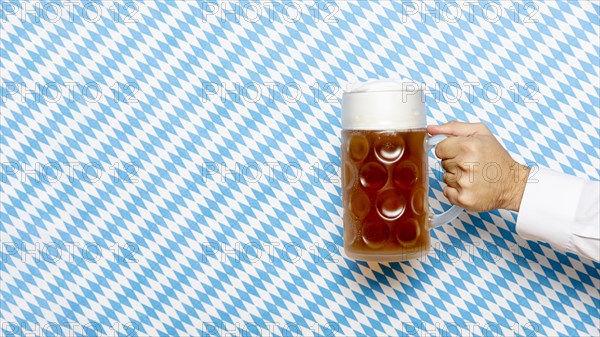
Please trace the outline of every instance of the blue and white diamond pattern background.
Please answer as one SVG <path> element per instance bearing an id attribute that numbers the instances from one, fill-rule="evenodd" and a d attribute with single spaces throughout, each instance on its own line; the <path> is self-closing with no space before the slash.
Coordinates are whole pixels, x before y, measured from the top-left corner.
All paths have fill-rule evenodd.
<path id="1" fill-rule="evenodd" d="M 508 212 L 464 213 L 449 225 L 433 230 L 434 248 L 420 259 L 401 263 L 380 264 L 352 261 L 342 255 L 339 161 L 341 93 L 347 84 L 372 78 L 410 77 L 427 88 L 428 123 L 441 123 L 452 119 L 486 122 L 516 159 L 591 179 L 599 179 L 599 30 L 600 4 L 596 1 L 518 2 L 501 1 L 474 3 L 362 1 L 308 2 L 98 1 L 1 1 L 1 236 L 2 246 L 0 319 L 2 336 L 136 335 L 141 336 L 275 335 L 292 336 L 516 335 L 521 336 L 600 335 L 600 280 L 598 264 L 516 236 L 516 214 Z M 432 173 L 431 207 L 438 211 L 448 206 Z"/>

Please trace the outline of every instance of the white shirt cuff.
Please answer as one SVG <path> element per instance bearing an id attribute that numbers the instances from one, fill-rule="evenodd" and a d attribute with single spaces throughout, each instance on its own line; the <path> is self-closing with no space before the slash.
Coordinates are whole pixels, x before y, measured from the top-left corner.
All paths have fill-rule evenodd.
<path id="1" fill-rule="evenodd" d="M 539 168 L 539 170 L 532 168 L 522 199 L 516 225 L 517 233 L 526 239 L 544 241 L 549 243 L 556 249 L 567 251 L 576 251 L 573 242 L 573 232 L 578 230 L 579 223 L 576 221 L 578 208 L 586 180 L 556 172 L 548 169 Z"/>

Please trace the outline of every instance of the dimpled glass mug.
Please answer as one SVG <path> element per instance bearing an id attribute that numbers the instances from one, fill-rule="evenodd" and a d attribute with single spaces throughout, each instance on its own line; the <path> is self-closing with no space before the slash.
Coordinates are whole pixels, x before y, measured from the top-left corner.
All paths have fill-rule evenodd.
<path id="1" fill-rule="evenodd" d="M 440 215 L 431 215 L 428 204 L 428 151 L 446 137 L 441 135 L 430 137 L 427 132 L 424 96 L 418 85 L 410 81 L 392 80 L 377 80 L 354 86 L 344 93 L 342 103 L 342 142 L 341 149 L 343 220 L 344 226 L 344 249 L 347 256 L 352 259 L 383 262 L 407 260 L 421 256 L 430 249 L 430 238 L 429 229 L 452 220 L 463 210 L 455 205 Z"/>

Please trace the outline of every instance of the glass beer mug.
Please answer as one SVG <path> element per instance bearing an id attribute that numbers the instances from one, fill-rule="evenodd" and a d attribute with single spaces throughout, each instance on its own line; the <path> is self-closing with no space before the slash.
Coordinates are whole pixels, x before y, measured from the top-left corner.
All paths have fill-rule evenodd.
<path id="1" fill-rule="evenodd" d="M 463 210 L 455 205 L 447 211 L 438 215 L 431 215 L 428 203 L 428 151 L 446 137 L 441 135 L 430 137 L 427 132 L 424 94 L 415 83 L 395 80 L 379 80 L 357 85 L 344 93 L 342 103 L 342 142 L 341 149 L 343 220 L 344 226 L 344 251 L 349 258 L 368 261 L 402 261 L 422 256 L 430 247 L 429 229 L 452 220 Z"/>

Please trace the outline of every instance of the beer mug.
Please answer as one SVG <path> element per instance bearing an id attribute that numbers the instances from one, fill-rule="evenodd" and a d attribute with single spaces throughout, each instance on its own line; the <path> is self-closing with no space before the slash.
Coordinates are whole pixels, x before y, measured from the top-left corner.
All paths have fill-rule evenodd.
<path id="1" fill-rule="evenodd" d="M 449 222 L 458 216 L 463 209 L 455 205 L 442 214 L 431 215 L 428 202 L 428 151 L 446 137 L 441 135 L 430 137 L 426 130 L 426 118 L 424 93 L 414 82 L 395 80 L 379 80 L 356 85 L 344 93 L 342 104 L 342 141 L 341 150 L 344 245 L 345 254 L 351 259 L 382 262 L 391 261 L 401 261 L 419 257 L 430 249 L 430 228 Z"/>

